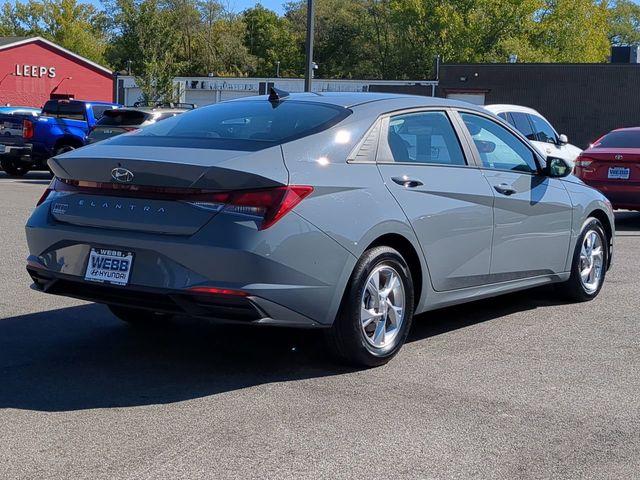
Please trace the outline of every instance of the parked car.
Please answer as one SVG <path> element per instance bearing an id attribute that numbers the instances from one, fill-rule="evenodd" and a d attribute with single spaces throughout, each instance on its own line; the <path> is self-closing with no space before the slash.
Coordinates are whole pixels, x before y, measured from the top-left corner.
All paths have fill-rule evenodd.
<path id="1" fill-rule="evenodd" d="M 46 161 L 52 156 L 84 146 L 89 130 L 103 114 L 107 110 L 116 108 L 120 105 L 106 102 L 94 102 L 75 100 L 50 100 L 45 103 L 40 116 L 30 119 L 25 119 L 23 123 L 23 150 L 20 156 L 12 159 L 15 175 L 22 175 L 31 169 L 47 168 Z"/>
<path id="2" fill-rule="evenodd" d="M 617 129 L 600 138 L 579 156 L 576 162 L 575 174 L 587 184 L 601 191 L 612 203 L 615 208 L 619 209 L 640 210 L 640 127 Z"/>
<path id="3" fill-rule="evenodd" d="M 568 143 L 568 137 L 564 134 L 559 134 L 547 119 L 534 109 L 526 107 L 514 105 L 488 105 L 484 107 L 518 129 L 544 156 L 551 156 L 564 159 L 573 169 L 576 159 L 582 150 L 575 146 Z"/>
<path id="4" fill-rule="evenodd" d="M 39 115 L 41 110 L 37 108 L 20 106 L 10 107 L 0 107 L 0 165 L 7 174 L 14 176 L 22 175 L 24 169 L 29 169 L 28 158 L 31 148 L 26 148 L 23 136 L 23 126 L 24 120 L 32 120 Z M 27 156 L 27 163 L 25 166 L 21 160 L 23 156 Z"/>
<path id="5" fill-rule="evenodd" d="M 107 139 L 120 134 L 139 129 L 185 112 L 187 108 L 176 108 L 168 105 L 166 106 L 142 107 L 125 107 L 105 111 L 103 115 L 90 130 L 88 137 L 88 143 L 93 143 Z"/>
<path id="6" fill-rule="evenodd" d="M 331 349 L 350 363 L 375 367 L 389 361 L 404 344 L 415 313 L 552 283 L 571 300 L 586 301 L 598 296 L 613 254 L 614 218 L 607 198 L 574 177 L 564 159 L 542 156 L 521 134 L 482 108 L 451 100 L 426 97 L 365 93 L 290 94 L 272 89 L 271 95 L 246 98 L 203 107 L 149 126 L 132 135 L 122 135 L 56 157 L 48 161 L 56 176 L 27 223 L 28 269 L 37 290 L 106 304 L 117 317 L 133 324 L 154 324 L 177 314 L 238 323 L 323 328 Z"/>

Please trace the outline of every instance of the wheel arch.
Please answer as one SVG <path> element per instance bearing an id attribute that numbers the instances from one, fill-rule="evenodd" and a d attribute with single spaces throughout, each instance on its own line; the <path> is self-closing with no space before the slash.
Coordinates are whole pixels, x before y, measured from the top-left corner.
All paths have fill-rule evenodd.
<path id="1" fill-rule="evenodd" d="M 67 135 L 56 140 L 53 148 L 54 152 L 61 147 L 66 145 L 71 146 L 75 148 L 79 148 L 85 145 L 80 139 L 76 137 Z"/>
<path id="2" fill-rule="evenodd" d="M 410 271 L 414 285 L 414 305 L 416 309 L 420 304 L 423 297 L 423 278 L 424 273 L 419 253 L 414 246 L 411 241 L 402 235 L 395 233 L 388 233 L 378 237 L 365 247 L 365 251 L 378 246 L 388 246 L 398 251 L 406 261 Z"/>
<path id="3" fill-rule="evenodd" d="M 609 268 L 611 264 L 613 253 L 613 247 L 614 227 L 611 223 L 610 219 L 606 212 L 599 208 L 596 208 L 589 213 L 588 217 L 593 217 L 600 221 L 604 229 L 607 236 L 608 245 L 609 251 L 607 268 Z"/>

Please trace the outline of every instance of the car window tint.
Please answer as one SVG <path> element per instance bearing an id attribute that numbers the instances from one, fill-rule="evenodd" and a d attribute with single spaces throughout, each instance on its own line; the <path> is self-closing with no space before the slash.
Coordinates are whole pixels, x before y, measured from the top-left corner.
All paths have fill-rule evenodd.
<path id="1" fill-rule="evenodd" d="M 534 128 L 536 139 L 541 142 L 552 143 L 557 143 L 557 139 L 556 134 L 553 128 L 547 121 L 540 117 L 532 114 L 530 118 Z"/>
<path id="2" fill-rule="evenodd" d="M 110 110 L 114 107 L 103 105 L 94 105 L 91 107 L 95 119 L 98 120 L 101 118 L 106 110 Z"/>
<path id="3" fill-rule="evenodd" d="M 624 130 L 620 131 L 614 131 L 604 136 L 593 145 L 592 148 L 640 148 L 640 131 L 630 130 Z"/>
<path id="4" fill-rule="evenodd" d="M 512 125 L 529 140 L 537 140 L 534 130 L 530 122 L 527 114 L 520 112 L 509 112 L 512 119 Z"/>
<path id="5" fill-rule="evenodd" d="M 54 101 L 47 101 L 43 109 L 42 115 L 45 116 L 64 119 L 81 120 L 85 120 L 86 108 L 83 103 L 76 102 Z"/>
<path id="6" fill-rule="evenodd" d="M 119 126 L 123 125 L 128 126 L 136 126 L 141 124 L 148 119 L 152 117 L 152 115 L 141 111 L 133 110 L 122 110 L 117 109 L 104 112 L 104 114 L 100 120 L 95 124 L 99 126 Z"/>
<path id="7" fill-rule="evenodd" d="M 175 139 L 171 142 L 177 146 L 186 145 L 189 139 L 200 139 L 210 143 L 212 148 L 216 148 L 216 143 L 220 145 L 234 143 L 238 149 L 249 148 L 254 144 L 261 144 L 266 147 L 314 134 L 331 127 L 347 117 L 352 112 L 343 107 L 333 105 L 290 100 L 274 103 L 265 101 L 243 101 L 225 102 L 193 110 L 153 124 L 141 131 L 133 141 L 151 141 L 150 137 L 164 137 L 163 145 L 167 145 L 167 139 Z"/>
<path id="8" fill-rule="evenodd" d="M 457 137 L 449 120 L 444 112 L 424 112 L 395 116 L 391 117 L 389 122 L 388 141 L 393 160 L 397 162 L 408 162 L 451 165 L 466 165 L 465 159 Z"/>
<path id="9" fill-rule="evenodd" d="M 483 166 L 487 168 L 531 173 L 537 170 L 534 154 L 520 139 L 498 124 L 482 116 L 466 113 L 461 113 L 462 118 L 469 131 L 478 150 Z"/>

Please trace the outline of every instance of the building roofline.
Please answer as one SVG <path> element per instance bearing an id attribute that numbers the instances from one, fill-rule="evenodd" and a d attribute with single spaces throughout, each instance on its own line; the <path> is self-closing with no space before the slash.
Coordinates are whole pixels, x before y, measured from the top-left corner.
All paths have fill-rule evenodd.
<path id="1" fill-rule="evenodd" d="M 75 53 L 60 46 L 40 36 L 30 37 L 20 40 L 2 45 L 0 45 L 0 51 L 6 49 L 39 41 L 53 48 L 79 60 L 93 67 L 111 75 L 114 73 L 111 70 Z"/>

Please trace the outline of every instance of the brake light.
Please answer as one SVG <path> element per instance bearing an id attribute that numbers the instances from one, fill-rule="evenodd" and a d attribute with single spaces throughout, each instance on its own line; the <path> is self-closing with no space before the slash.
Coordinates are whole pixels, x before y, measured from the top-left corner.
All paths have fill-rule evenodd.
<path id="1" fill-rule="evenodd" d="M 139 185 L 108 183 L 63 179 L 54 179 L 39 204 L 45 201 L 51 191 L 61 193 L 81 193 L 164 200 L 182 201 L 198 207 L 216 212 L 227 212 L 245 215 L 256 218 L 259 222 L 259 229 L 264 230 L 273 225 L 288 213 L 305 198 L 313 192 L 313 186 L 294 185 L 254 190 L 247 190 L 227 192 L 209 192 L 198 189 L 147 186 Z"/>
<path id="2" fill-rule="evenodd" d="M 22 135 L 24 139 L 29 139 L 33 138 L 34 134 L 34 126 L 32 121 L 27 120 L 23 120 L 23 128 Z"/>
<path id="3" fill-rule="evenodd" d="M 189 203 L 200 207 L 217 211 L 224 210 L 225 212 L 236 213 L 261 218 L 260 230 L 266 229 L 273 225 L 289 212 L 306 197 L 313 192 L 313 187 L 309 186 L 292 185 L 283 187 L 250 191 L 242 191 L 226 193 L 212 194 L 206 200 L 190 201 Z"/>
<path id="4" fill-rule="evenodd" d="M 247 293 L 242 291 L 223 288 L 207 287 L 192 287 L 188 289 L 189 293 L 212 295 L 237 296 L 243 297 L 248 295 Z"/>
<path id="5" fill-rule="evenodd" d="M 46 201 L 49 196 L 54 190 L 53 186 L 53 182 L 55 182 L 55 178 L 52 182 L 46 189 L 41 196 L 37 202 L 36 207 L 40 206 L 40 205 Z"/>

